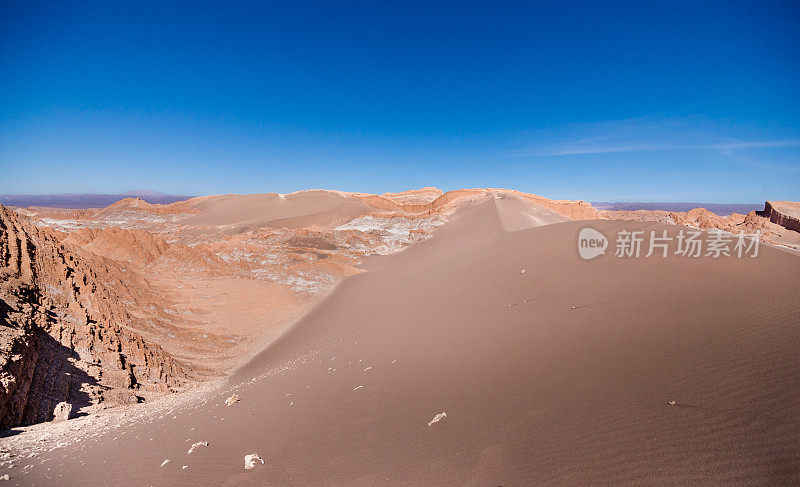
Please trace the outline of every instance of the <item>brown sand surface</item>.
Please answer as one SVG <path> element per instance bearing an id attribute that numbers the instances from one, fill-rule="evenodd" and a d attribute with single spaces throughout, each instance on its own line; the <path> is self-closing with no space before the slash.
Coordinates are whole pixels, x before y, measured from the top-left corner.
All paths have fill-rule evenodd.
<path id="1" fill-rule="evenodd" d="M 618 259 L 609 254 L 588 262 L 577 257 L 576 236 L 588 222 L 565 222 L 510 232 L 502 224 L 516 228 L 526 217 L 513 215 L 515 203 L 491 200 L 461 212 L 429 239 L 392 256 L 372 258 L 364 265 L 368 272 L 346 278 L 326 299 L 232 377 L 222 390 L 166 414 L 23 461 L 11 474 L 11 485 L 366 485 L 695 484 L 722 483 L 797 484 L 800 480 L 800 302 L 797 291 L 800 260 L 794 255 L 764 247 L 756 259 Z M 588 224 L 610 236 L 620 229 L 677 230 L 674 226 L 639 222 L 593 221 Z M 266 461 L 246 471 L 243 457 L 254 452 Z M 228 407 L 223 400 L 235 392 L 241 401 Z M 209 442 L 188 454 L 195 442 Z M 436 414 L 447 415 L 429 426 Z"/>
<path id="2" fill-rule="evenodd" d="M 300 317 L 311 303 L 301 303 L 287 287 L 264 281 L 228 277 L 184 279 L 180 281 L 150 278 L 152 282 L 170 294 L 170 298 L 181 304 L 177 309 L 184 314 L 187 324 L 173 331 L 177 337 L 159 337 L 158 343 L 172 356 L 196 370 L 206 370 L 216 372 L 233 370 L 275 338 L 280 331 Z"/>
<path id="3" fill-rule="evenodd" d="M 498 196 L 495 200 L 496 209 L 502 225 L 505 230 L 510 231 L 524 230 L 540 226 L 569 221 L 566 217 L 560 215 L 554 211 L 532 202 L 511 196 Z"/>
<path id="4" fill-rule="evenodd" d="M 194 207 L 199 213 L 186 220 L 186 225 L 207 226 L 223 226 L 235 233 L 262 227 L 274 227 L 299 228 L 314 225 L 327 228 L 343 224 L 357 216 L 368 213 L 370 209 L 363 203 L 352 198 L 347 198 L 333 192 L 320 190 L 313 190 L 281 195 L 273 193 L 246 195 L 225 195 L 202 198 Z"/>

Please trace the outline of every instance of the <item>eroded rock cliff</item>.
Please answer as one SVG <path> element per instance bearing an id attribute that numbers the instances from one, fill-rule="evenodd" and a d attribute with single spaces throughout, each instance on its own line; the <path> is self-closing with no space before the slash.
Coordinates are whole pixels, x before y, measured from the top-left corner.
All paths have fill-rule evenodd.
<path id="1" fill-rule="evenodd" d="M 767 218 L 772 222 L 777 224 L 785 228 L 796 232 L 800 232 L 800 203 L 796 202 L 782 201 L 767 201 L 762 215 Z"/>
<path id="2" fill-rule="evenodd" d="M 0 427 L 5 428 L 51 420 L 57 403 L 66 402 L 72 405 L 73 414 L 82 414 L 80 410 L 102 402 L 111 403 L 138 402 L 145 391 L 169 391 L 181 388 L 188 380 L 184 368 L 157 345 L 149 341 L 135 330 L 143 330 L 148 327 L 127 310 L 147 306 L 149 286 L 119 264 L 57 240 L 55 232 L 34 226 L 24 218 L 0 205 Z"/>

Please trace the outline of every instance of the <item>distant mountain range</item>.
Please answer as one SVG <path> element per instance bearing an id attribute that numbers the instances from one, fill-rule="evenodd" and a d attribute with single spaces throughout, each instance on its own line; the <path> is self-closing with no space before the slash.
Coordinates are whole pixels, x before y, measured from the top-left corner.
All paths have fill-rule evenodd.
<path id="1" fill-rule="evenodd" d="M 765 208 L 763 204 L 724 204 L 704 203 L 682 202 L 592 202 L 592 205 L 599 210 L 621 210 L 625 211 L 646 210 L 659 210 L 677 212 L 685 212 L 695 208 L 702 207 L 718 215 L 723 216 L 729 215 L 733 213 L 747 214 L 751 211 L 761 211 Z"/>
<path id="2" fill-rule="evenodd" d="M 24 207 L 35 206 L 63 208 L 69 209 L 102 208 L 110 205 L 124 198 L 137 197 L 149 203 L 167 204 L 188 199 L 193 196 L 173 195 L 144 190 L 140 191 L 133 191 L 121 194 L 101 194 L 89 193 L 75 194 L 71 193 L 47 195 L 0 195 L 0 204 L 8 206 Z"/>
<path id="3" fill-rule="evenodd" d="M 194 196 L 168 194 L 145 190 L 137 190 L 121 194 L 77 193 L 26 195 L 0 195 L 0 204 L 8 206 L 24 207 L 35 206 L 72 209 L 99 208 L 106 207 L 122 199 L 132 197 L 138 197 L 149 203 L 166 204 L 189 199 Z M 726 204 L 679 202 L 591 202 L 597 210 L 623 210 L 627 211 L 644 210 L 657 210 L 683 212 L 696 208 L 702 207 L 716 214 L 723 216 L 735 213 L 745 214 L 754 210 L 760 211 L 764 209 L 764 204 Z"/>

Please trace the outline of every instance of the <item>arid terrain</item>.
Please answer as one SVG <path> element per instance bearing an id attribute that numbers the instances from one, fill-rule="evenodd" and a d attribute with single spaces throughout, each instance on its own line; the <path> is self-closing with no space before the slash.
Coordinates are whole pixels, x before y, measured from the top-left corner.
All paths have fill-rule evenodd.
<path id="1" fill-rule="evenodd" d="M 0 471 L 14 485 L 375 485 L 379 484 L 528 485 L 535 483 L 738 483 L 793 484 L 800 482 L 799 440 L 800 312 L 800 203 L 768 201 L 763 211 L 721 216 L 699 207 L 683 213 L 653 210 L 599 211 L 584 201 L 555 200 L 507 189 L 466 189 L 447 192 L 426 188 L 382 195 L 322 190 L 277 194 L 203 196 L 161 205 L 128 197 L 103 208 L 0 207 L 0 425 L 3 429 Z M 761 235 L 758 258 L 614 258 L 612 248 L 596 261 L 582 261 L 575 247 L 579 230 L 588 225 L 610 236 L 624 230 L 676 234 L 688 230 Z"/>

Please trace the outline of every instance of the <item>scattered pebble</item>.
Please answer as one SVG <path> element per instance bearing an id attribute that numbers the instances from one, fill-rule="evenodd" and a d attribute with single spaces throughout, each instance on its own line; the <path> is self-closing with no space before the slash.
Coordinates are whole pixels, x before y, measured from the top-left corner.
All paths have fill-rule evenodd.
<path id="1" fill-rule="evenodd" d="M 433 418 L 428 424 L 429 427 L 434 424 L 439 422 L 442 419 L 446 417 L 446 412 L 441 412 L 443 413 L 436 414 Z"/>
<path id="2" fill-rule="evenodd" d="M 360 385 L 356 387 L 355 386 L 354 391 L 357 390 L 361 389 L 365 386 L 362 385 Z"/>
<path id="3" fill-rule="evenodd" d="M 364 372 L 371 370 L 372 368 L 370 365 L 368 368 L 367 366 L 364 370 Z"/>
<path id="4" fill-rule="evenodd" d="M 668 404 L 671 405 L 676 405 L 676 402 L 674 401 L 669 401 Z"/>
<path id="5" fill-rule="evenodd" d="M 257 454 L 253 453 L 255 454 L 250 454 L 245 456 L 244 459 L 245 465 L 245 469 L 251 469 L 255 467 L 256 465 L 256 460 L 261 462 L 261 464 L 264 464 L 264 460 Z"/>
<path id="6" fill-rule="evenodd" d="M 239 397 L 237 394 L 233 394 L 233 395 L 226 399 L 225 402 L 226 406 L 230 406 L 234 404 L 239 402 Z"/>
<path id="7" fill-rule="evenodd" d="M 526 271 L 526 269 L 522 269 L 521 272 L 521 274 L 524 274 Z"/>
<path id="8" fill-rule="evenodd" d="M 202 446 L 209 446 L 209 443 L 207 442 L 195 442 L 188 451 L 188 454 L 191 454 L 197 447 Z"/>
<path id="9" fill-rule="evenodd" d="M 161 467 L 163 467 L 170 462 L 170 459 L 166 459 L 166 460 L 163 461 L 165 462 L 162 462 Z"/>

